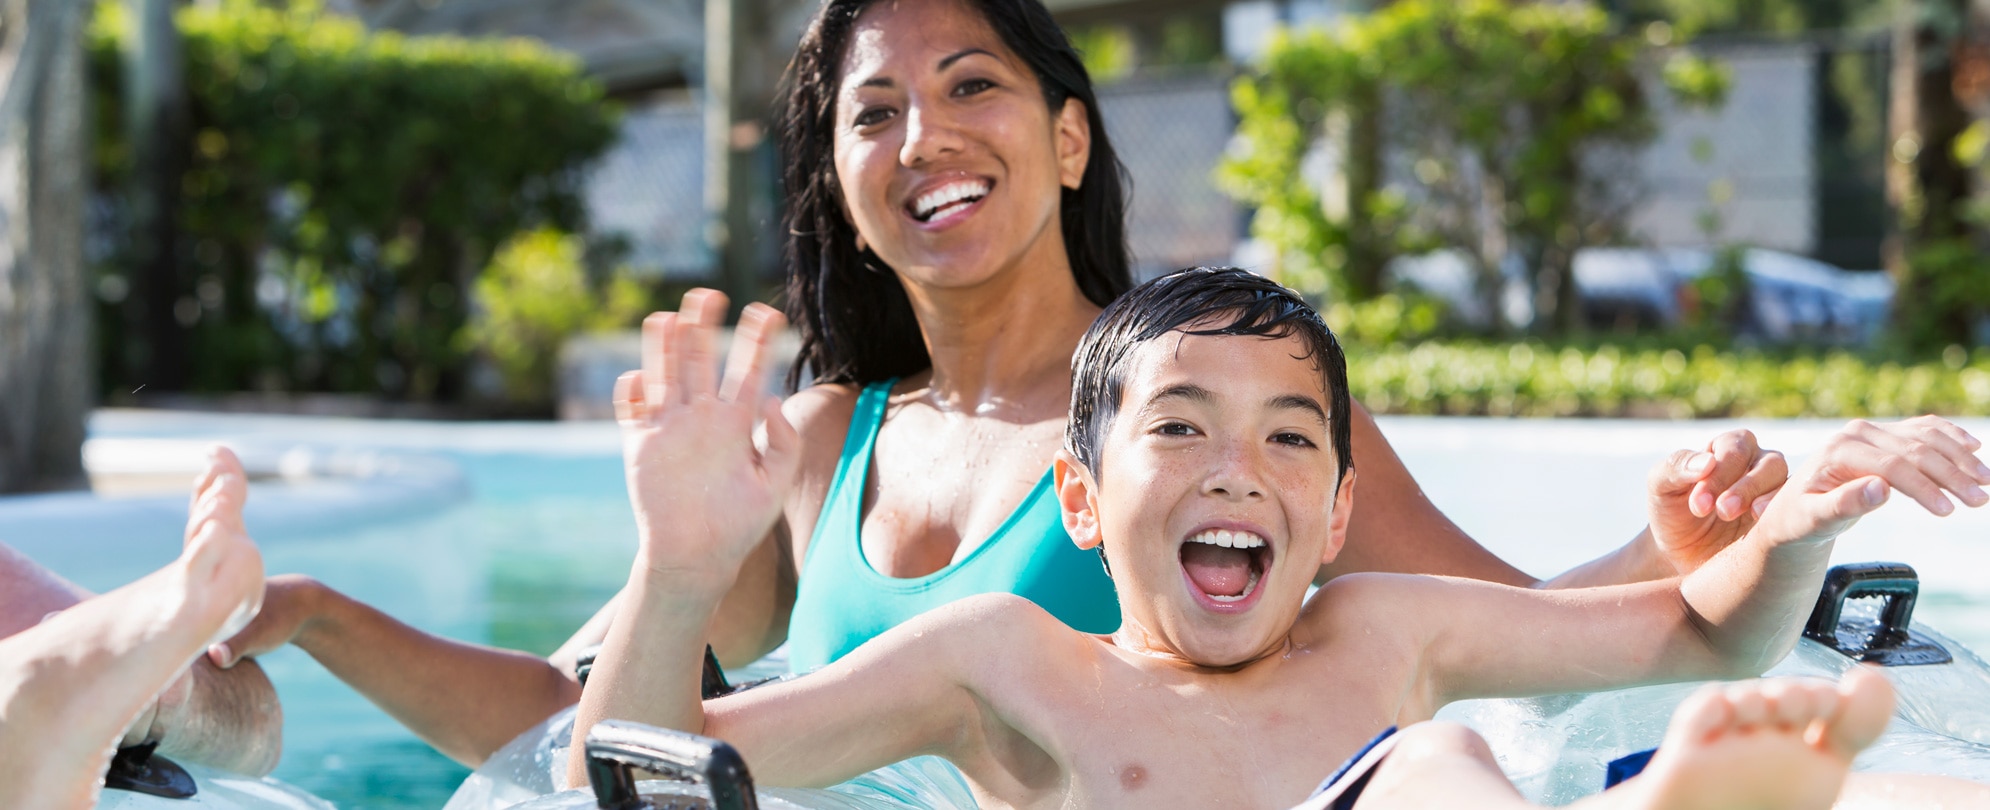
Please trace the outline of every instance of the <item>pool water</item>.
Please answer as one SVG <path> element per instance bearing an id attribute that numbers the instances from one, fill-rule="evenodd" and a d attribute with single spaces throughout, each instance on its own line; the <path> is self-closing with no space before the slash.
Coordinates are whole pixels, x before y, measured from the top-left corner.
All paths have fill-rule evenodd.
<path id="1" fill-rule="evenodd" d="M 271 573 L 303 572 L 428 632 L 542 654 L 553 650 L 621 586 L 633 556 L 635 539 L 613 424 L 444 424 L 105 411 L 93 421 L 93 436 L 108 443 L 150 438 L 214 441 L 275 452 L 298 443 L 319 448 L 363 448 L 443 459 L 461 471 L 459 485 L 394 489 L 409 494 L 388 510 L 341 509 L 333 520 L 292 507 L 330 485 L 255 484 L 248 520 Z M 1430 497 L 1472 535 L 1522 568 L 1539 573 L 1559 571 L 1619 545 L 1642 526 L 1645 470 L 1672 448 L 1699 444 L 1729 425 L 1718 423 L 1407 419 L 1383 419 L 1383 427 Z M 350 810 L 441 807 L 470 771 L 435 752 L 294 648 L 262 658 L 285 704 L 285 756 L 275 775 Z M 1917 617 L 1982 652 L 1990 648 L 1990 509 L 1941 520 L 1894 502 L 1840 541 L 1838 561 L 1893 559 L 1917 565 L 1925 583 Z M 9 504 L 0 500 L 0 537 L 90 589 L 112 588 L 172 558 L 185 516 L 168 502 L 140 520 L 55 530 L 53 524 L 9 519 Z M 1780 422 L 1762 431 L 1764 445 L 1787 448 L 1795 461 L 1837 427 L 1832 423 Z M 1990 421 L 1965 425 L 1990 437 Z"/>

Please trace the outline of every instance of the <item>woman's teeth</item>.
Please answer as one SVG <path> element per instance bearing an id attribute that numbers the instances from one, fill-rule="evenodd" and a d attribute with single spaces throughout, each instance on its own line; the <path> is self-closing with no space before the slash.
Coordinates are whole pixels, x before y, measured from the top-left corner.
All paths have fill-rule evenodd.
<path id="1" fill-rule="evenodd" d="M 916 199 L 913 212 L 915 217 L 921 221 L 928 221 L 943 208 L 952 206 L 969 204 L 986 195 L 989 189 L 985 182 L 975 181 L 951 183 L 921 195 Z"/>

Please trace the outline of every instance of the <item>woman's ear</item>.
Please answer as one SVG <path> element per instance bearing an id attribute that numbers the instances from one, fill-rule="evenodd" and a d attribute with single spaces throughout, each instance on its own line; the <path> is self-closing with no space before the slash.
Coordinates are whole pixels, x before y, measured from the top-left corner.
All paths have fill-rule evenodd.
<path id="1" fill-rule="evenodd" d="M 1086 103 L 1074 97 L 1065 100 L 1057 116 L 1055 134 L 1061 186 L 1074 190 L 1080 188 L 1091 155 L 1090 148 L 1092 136 Z"/>
<path id="2" fill-rule="evenodd" d="M 1060 448 L 1053 462 L 1054 486 L 1060 506 L 1064 528 L 1079 548 L 1090 550 L 1098 547 L 1102 541 L 1097 516 L 1094 481 L 1089 470 L 1066 450 Z"/>

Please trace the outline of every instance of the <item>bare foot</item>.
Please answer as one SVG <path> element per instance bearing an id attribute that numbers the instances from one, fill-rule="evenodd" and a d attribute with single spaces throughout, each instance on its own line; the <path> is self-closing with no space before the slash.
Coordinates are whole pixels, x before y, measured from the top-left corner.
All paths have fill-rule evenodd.
<path id="1" fill-rule="evenodd" d="M 1709 810 L 1724 808 L 1826 810 L 1837 799 L 1854 756 L 1881 735 L 1893 711 L 1893 687 L 1878 673 L 1862 666 L 1847 673 L 1839 684 L 1807 679 L 1764 679 L 1707 687 L 1679 706 L 1654 759 L 1642 774 L 1595 799 L 1599 806 Z"/>
<path id="2" fill-rule="evenodd" d="M 260 603 L 263 571 L 260 555 L 242 527 L 241 512 L 247 493 L 246 476 L 233 453 L 218 447 L 197 483 L 182 555 L 175 562 L 129 585 L 77 605 L 0 642 L 0 762 L 0 807 L 88 808 L 94 803 L 115 745 L 153 701 L 207 645 L 251 619 Z"/>

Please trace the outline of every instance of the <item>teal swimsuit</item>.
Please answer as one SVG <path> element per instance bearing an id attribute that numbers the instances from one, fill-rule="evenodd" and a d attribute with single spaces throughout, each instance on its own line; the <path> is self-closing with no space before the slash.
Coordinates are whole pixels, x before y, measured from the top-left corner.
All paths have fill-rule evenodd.
<path id="1" fill-rule="evenodd" d="M 1048 471 L 993 535 L 960 560 L 926 577 L 891 578 L 876 571 L 863 556 L 860 540 L 865 486 L 872 452 L 894 381 L 866 386 L 856 404 L 844 450 L 805 557 L 788 633 L 790 667 L 804 673 L 836 660 L 873 637 L 925 611 L 978 593 L 1009 592 L 1024 596 L 1074 628 L 1087 633 L 1110 633 L 1118 628 L 1120 616 L 1114 590 L 1096 553 L 1077 548 L 1064 530 Z"/>

